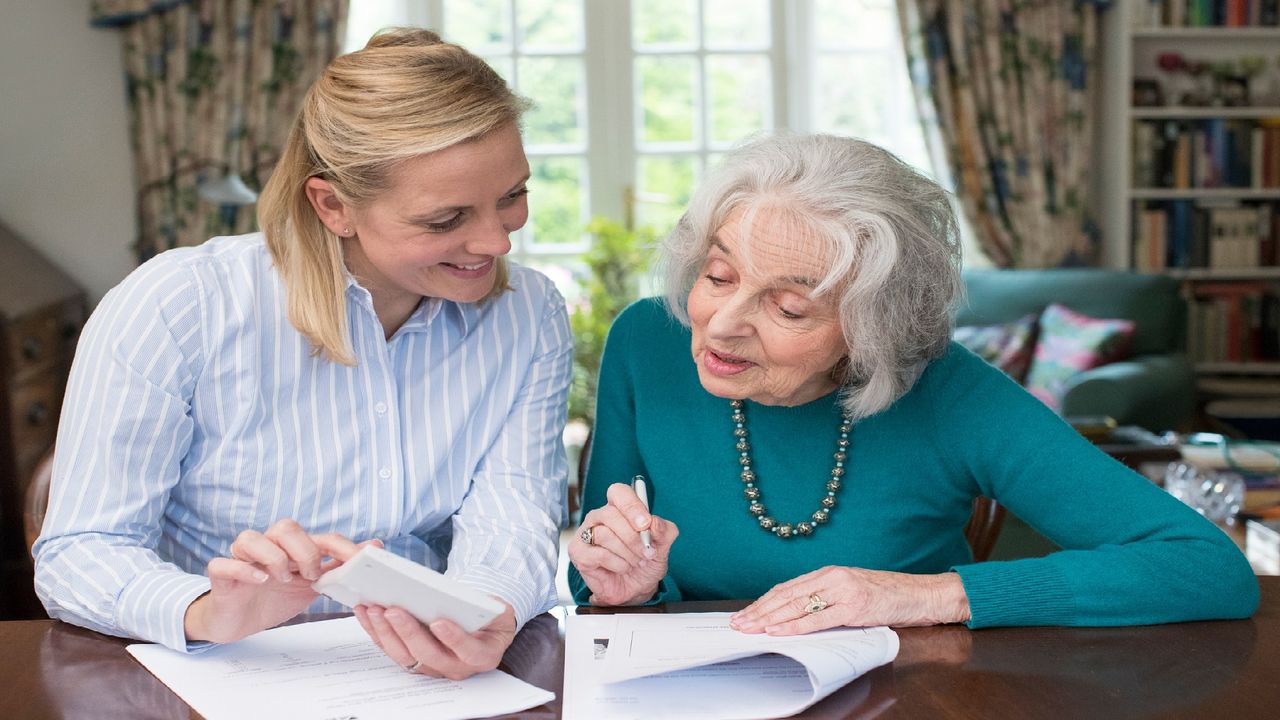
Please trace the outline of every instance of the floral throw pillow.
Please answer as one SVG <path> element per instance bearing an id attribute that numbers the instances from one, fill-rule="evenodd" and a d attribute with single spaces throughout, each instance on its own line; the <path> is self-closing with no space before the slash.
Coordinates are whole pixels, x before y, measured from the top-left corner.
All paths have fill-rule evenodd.
<path id="1" fill-rule="evenodd" d="M 1036 339 L 1038 318 L 1034 313 L 1011 323 L 982 326 L 961 326 L 954 330 L 953 339 L 989 363 L 1000 369 L 1019 383 L 1023 382 L 1030 366 Z"/>
<path id="2" fill-rule="evenodd" d="M 1135 329 L 1134 321 L 1117 319 L 1097 319 L 1074 311 L 1060 304 L 1050 304 L 1040 316 L 1040 335 L 1025 383 L 1026 389 L 1053 409 L 1059 410 L 1067 381 L 1076 374 L 1121 359 L 1127 355 Z"/>

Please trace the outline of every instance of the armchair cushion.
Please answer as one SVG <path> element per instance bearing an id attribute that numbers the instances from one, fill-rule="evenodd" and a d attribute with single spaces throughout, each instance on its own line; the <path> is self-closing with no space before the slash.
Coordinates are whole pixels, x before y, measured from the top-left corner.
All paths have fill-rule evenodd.
<path id="1" fill-rule="evenodd" d="M 1038 328 L 1038 317 L 1034 314 L 1029 314 L 1013 322 L 993 325 L 956 327 L 953 337 L 956 341 L 988 362 L 1002 370 L 1020 384 L 1024 381 L 1032 360 Z"/>
<path id="2" fill-rule="evenodd" d="M 1077 374 L 1120 359 L 1126 355 L 1135 330 L 1135 323 L 1129 320 L 1113 319 L 1098 319 L 1074 311 L 1059 303 L 1051 303 L 1044 311 L 1040 319 L 1040 335 L 1025 383 L 1026 389 L 1055 410 L 1060 409 L 1067 383 Z"/>

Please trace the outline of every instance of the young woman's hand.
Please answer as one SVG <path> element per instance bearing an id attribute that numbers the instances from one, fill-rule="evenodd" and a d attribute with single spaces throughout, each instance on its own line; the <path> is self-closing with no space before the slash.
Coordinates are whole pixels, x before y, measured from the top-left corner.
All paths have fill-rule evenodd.
<path id="1" fill-rule="evenodd" d="M 195 600 L 188 608 L 184 622 L 187 640 L 194 641 L 231 642 L 283 623 L 304 610 L 318 596 L 310 584 L 323 573 L 354 555 L 364 544 L 379 543 L 375 540 L 358 545 L 338 534 L 309 534 L 294 520 L 284 519 L 277 522 L 264 533 L 248 530 L 240 533 L 231 545 L 228 558 L 214 558 L 208 563 L 207 572 L 211 582 L 210 591 Z"/>
<path id="2" fill-rule="evenodd" d="M 594 605 L 633 605 L 645 603 L 655 594 L 661 581 L 667 572 L 669 552 L 679 533 L 677 526 L 671 522 L 650 514 L 629 485 L 618 483 L 608 487 L 606 505 L 591 511 L 584 518 L 577 535 L 569 544 L 569 557 L 592 592 L 590 602 Z M 652 548 L 645 549 L 639 531 L 650 530 Z"/>
<path id="3" fill-rule="evenodd" d="M 402 608 L 359 605 L 355 607 L 355 614 L 361 625 L 388 657 L 411 672 L 437 677 L 459 680 L 496 668 L 515 637 L 516 625 L 514 609 L 503 600 L 504 611 L 486 626 L 469 635 L 454 622 L 446 619 L 439 619 L 425 625 Z"/>

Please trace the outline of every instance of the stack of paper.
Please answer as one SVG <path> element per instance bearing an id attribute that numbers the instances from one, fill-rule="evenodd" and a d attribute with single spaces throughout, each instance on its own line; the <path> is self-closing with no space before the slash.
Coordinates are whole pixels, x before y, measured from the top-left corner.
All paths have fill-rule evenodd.
<path id="1" fill-rule="evenodd" d="M 569 616 L 566 633 L 564 719 L 569 720 L 607 720 L 642 717 L 751 720 L 793 715 L 867 672 L 896 658 L 899 646 L 897 634 L 885 627 L 831 630 L 802 636 L 780 637 L 741 634 L 728 626 L 729 613 L 691 613 L 687 614 L 641 614 Z"/>
<path id="2" fill-rule="evenodd" d="M 214 647 L 202 653 L 186 655 L 158 645 L 138 644 L 128 646 L 128 651 L 181 698 L 209 720 L 366 718 L 456 720 L 512 713 L 552 701 L 555 695 L 495 669 L 460 682 L 411 674 L 395 664 L 376 647 L 354 617 L 269 629 L 233 644 Z"/>

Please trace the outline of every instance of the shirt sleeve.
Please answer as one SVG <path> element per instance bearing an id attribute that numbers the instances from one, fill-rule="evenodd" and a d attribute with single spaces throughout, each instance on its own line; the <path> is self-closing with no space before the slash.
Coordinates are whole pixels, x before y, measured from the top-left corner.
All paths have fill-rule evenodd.
<path id="1" fill-rule="evenodd" d="M 611 328 L 602 356 L 597 391 L 596 413 L 583 488 L 583 514 L 607 504 L 607 489 L 612 483 L 625 481 L 638 474 L 651 478 L 639 449 L 636 431 L 635 381 L 631 369 L 631 363 L 647 356 L 633 349 L 633 327 L 649 308 L 641 304 L 650 301 L 640 301 L 621 314 Z M 568 577 L 570 589 L 576 604 L 588 605 L 591 592 L 576 567 L 570 563 Z M 657 592 L 646 604 L 680 601 L 681 593 L 674 579 L 668 574 L 661 582 Z"/>
<path id="2" fill-rule="evenodd" d="M 1258 582 L 1242 553 L 1220 529 L 1143 477 L 1098 450 L 1040 402 L 992 368 L 979 376 L 936 378 L 935 387 L 951 388 L 934 397 L 935 436 L 944 444 L 942 455 L 960 477 L 970 477 L 982 494 L 995 499 L 1063 549 L 1044 557 L 979 563 L 956 567 L 968 596 L 972 615 L 969 626 L 1048 625 L 1109 626 L 1248 617 L 1258 605 Z"/>
<path id="3" fill-rule="evenodd" d="M 192 649 L 185 640 L 184 619 L 188 604 L 210 588 L 207 577 L 187 573 L 156 555 L 164 512 L 194 432 L 189 407 L 201 357 L 200 298 L 193 273 L 176 263 L 159 258 L 140 268 L 107 295 L 84 328 L 72 369 L 59 426 L 50 499 L 41 537 L 34 546 L 36 592 L 52 617 L 109 634 L 156 642 L 180 651 Z"/>
<path id="4" fill-rule="evenodd" d="M 470 491 L 453 519 L 453 539 L 445 574 L 508 601 L 515 611 L 517 627 L 558 604 L 555 582 L 560 529 L 568 521 L 565 500 L 567 465 L 562 436 L 566 421 L 568 388 L 572 375 L 573 343 L 563 299 L 544 277 L 540 279 L 548 300 L 540 317 L 517 318 L 514 322 L 535 322 L 539 332 L 530 364 L 512 363 L 512 372 L 524 372 L 524 379 L 495 442 L 479 464 Z"/>

